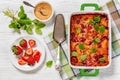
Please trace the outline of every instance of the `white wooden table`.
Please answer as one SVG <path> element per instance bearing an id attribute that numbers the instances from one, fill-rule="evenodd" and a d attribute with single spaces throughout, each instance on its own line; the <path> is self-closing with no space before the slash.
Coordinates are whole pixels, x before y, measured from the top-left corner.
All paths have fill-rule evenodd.
<path id="1" fill-rule="evenodd" d="M 12 42 L 15 42 L 13 41 L 21 36 L 29 35 L 24 32 L 21 35 L 16 33 L 13 33 L 11 29 L 8 28 L 8 24 L 10 20 L 9 18 L 4 16 L 2 13 L 3 10 L 8 8 L 9 7 L 15 10 L 18 10 L 19 6 L 22 4 L 22 0 L 0 0 L 0 80 L 34 80 L 58 80 L 60 79 L 54 66 L 51 67 L 53 68 L 46 68 L 44 63 L 42 68 L 35 72 L 33 72 L 25 73 L 20 71 L 15 68 L 14 67 L 11 63 L 8 55 L 10 51 L 10 47 Z M 44 0 L 51 3 L 56 13 L 61 13 L 65 16 L 70 13 L 74 11 L 79 11 L 80 9 L 80 5 L 85 2 L 92 2 L 99 3 L 99 5 L 104 5 L 108 0 Z M 100 70 L 100 75 L 96 77 L 83 77 L 79 80 L 117 80 L 120 78 L 120 68 L 119 70 L 120 64 L 120 56 L 114 59 L 113 58 L 112 65 L 111 64 L 110 68 Z M 31 35 L 40 39 L 41 38 L 47 35 L 48 33 L 53 31 L 53 26 L 49 26 L 42 29 L 43 33 L 43 35 Z M 31 14 L 33 9 L 26 6 L 25 7 L 26 11 L 31 18 L 34 18 L 32 14 Z M 51 60 L 52 60 L 51 56 L 46 46 L 45 44 L 45 46 L 47 55 L 46 60 L 46 61 Z M 35 4 L 42 0 L 26 0 L 33 4 Z M 74 78 L 73 80 L 77 80 L 79 79 Z M 66 23 L 67 23 L 67 19 L 65 18 Z"/>

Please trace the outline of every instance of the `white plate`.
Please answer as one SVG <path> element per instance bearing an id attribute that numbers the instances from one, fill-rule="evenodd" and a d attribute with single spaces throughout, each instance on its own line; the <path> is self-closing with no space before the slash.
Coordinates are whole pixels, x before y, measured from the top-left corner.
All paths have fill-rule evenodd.
<path id="1" fill-rule="evenodd" d="M 22 39 L 26 39 L 28 41 L 30 39 L 32 39 L 36 41 L 36 47 L 33 48 L 34 51 L 36 49 L 39 50 L 41 53 L 40 61 L 37 63 L 36 63 L 32 66 L 31 66 L 27 64 L 23 65 L 19 65 L 18 63 L 18 59 L 16 55 L 14 55 L 14 54 L 11 49 L 10 57 L 11 61 L 14 66 L 15 67 L 20 70 L 25 71 L 31 71 L 36 69 L 43 65 L 43 63 L 45 59 L 45 49 L 43 43 L 42 45 L 42 41 L 30 36 L 23 36 L 25 37 L 21 37 L 16 40 L 15 41 L 12 45 L 11 47 L 14 45 L 19 45 L 20 40 Z"/>

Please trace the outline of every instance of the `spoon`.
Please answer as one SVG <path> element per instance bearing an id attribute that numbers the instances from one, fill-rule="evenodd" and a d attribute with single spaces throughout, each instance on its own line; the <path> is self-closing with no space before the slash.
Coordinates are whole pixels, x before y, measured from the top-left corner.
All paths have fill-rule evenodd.
<path id="1" fill-rule="evenodd" d="M 62 14 L 57 14 L 59 15 L 56 15 L 54 27 L 53 38 L 58 44 L 59 45 L 58 48 L 57 59 L 55 65 L 56 70 L 61 71 L 60 58 L 60 49 L 61 43 L 65 41 L 66 38 L 65 33 L 65 25 L 64 18 Z"/>
<path id="2" fill-rule="evenodd" d="M 44 8 L 40 8 L 39 11 L 43 16 L 47 16 L 48 14 L 43 12 L 46 10 Z M 24 1 L 23 2 L 24 4 L 31 7 L 35 8 L 35 6 L 34 6 L 28 2 Z"/>

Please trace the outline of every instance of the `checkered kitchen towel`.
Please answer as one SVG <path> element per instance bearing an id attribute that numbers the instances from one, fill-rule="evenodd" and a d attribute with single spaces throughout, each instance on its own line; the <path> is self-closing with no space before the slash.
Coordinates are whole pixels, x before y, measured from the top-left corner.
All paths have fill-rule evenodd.
<path id="1" fill-rule="evenodd" d="M 112 0 L 100 9 L 103 9 L 101 10 L 108 11 L 110 13 L 112 20 L 111 19 L 112 25 L 111 23 L 112 31 L 112 50 L 113 48 L 112 53 L 113 53 L 112 56 L 113 58 L 119 55 L 120 55 L 120 1 L 116 0 Z"/>
<path id="2" fill-rule="evenodd" d="M 60 58 L 62 66 L 62 71 L 60 73 L 63 80 L 68 80 L 73 77 L 79 75 L 80 73 L 79 69 L 74 69 L 70 67 L 68 59 L 68 46 L 67 42 L 68 44 L 67 40 L 65 41 L 61 44 L 61 50 L 60 54 L 62 54 L 60 56 L 61 60 Z M 44 39 L 50 51 L 54 61 L 56 61 L 57 55 L 57 51 L 58 45 L 53 39 L 53 33 L 51 33 L 46 37 Z M 66 33 L 67 35 L 67 31 L 68 29 L 67 30 L 68 27 L 67 25 L 66 27 Z"/>
<path id="3" fill-rule="evenodd" d="M 119 4 L 118 0 L 112 0 L 112 1 L 106 4 L 106 5 L 101 8 L 101 10 L 105 10 L 110 12 L 112 20 L 112 50 L 113 48 L 112 53 L 112 58 L 116 57 L 116 56 L 120 55 L 120 2 Z M 79 69 L 74 69 L 69 66 L 68 60 L 67 56 L 68 58 L 68 54 L 67 50 L 68 52 L 67 40 L 63 43 L 62 44 L 62 49 L 64 50 L 61 50 L 61 55 L 62 71 L 60 73 L 63 80 L 68 80 L 73 77 L 78 76 L 80 73 Z M 57 52 L 57 48 L 58 46 L 56 42 L 54 41 L 52 37 L 53 37 L 53 33 L 51 33 L 43 39 L 45 40 L 45 41 L 50 51 L 54 61 L 56 61 Z M 66 31 L 68 27 L 69 26 L 66 26 Z M 67 34 L 67 31 L 66 32 Z"/>

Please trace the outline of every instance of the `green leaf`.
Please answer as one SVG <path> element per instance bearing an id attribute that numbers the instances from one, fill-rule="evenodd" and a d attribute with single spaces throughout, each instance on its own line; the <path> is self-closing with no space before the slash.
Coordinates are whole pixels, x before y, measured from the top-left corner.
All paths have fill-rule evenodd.
<path id="1" fill-rule="evenodd" d="M 14 28 L 18 26 L 14 23 L 10 23 L 9 26 L 9 28 Z"/>
<path id="2" fill-rule="evenodd" d="M 99 30 L 99 26 L 97 25 L 95 25 L 94 28 L 97 32 Z"/>
<path id="3" fill-rule="evenodd" d="M 92 52 L 96 52 L 97 51 L 96 48 L 92 48 L 91 51 Z"/>
<path id="4" fill-rule="evenodd" d="M 85 48 L 83 44 L 79 44 L 79 48 L 82 50 L 86 49 Z"/>
<path id="5" fill-rule="evenodd" d="M 28 26 L 32 29 L 35 27 L 33 26 L 35 25 L 31 24 Z"/>
<path id="6" fill-rule="evenodd" d="M 80 60 L 84 61 L 87 57 L 87 54 L 84 54 L 80 56 Z"/>
<path id="7" fill-rule="evenodd" d="M 26 25 L 29 24 L 27 25 L 32 24 L 32 21 L 29 19 L 20 19 L 19 18 L 18 23 L 22 25 Z"/>
<path id="8" fill-rule="evenodd" d="M 40 20 L 35 19 L 32 21 L 35 25 L 36 26 L 40 28 L 42 28 L 46 26 L 44 23 L 39 21 Z"/>
<path id="9" fill-rule="evenodd" d="M 88 22 L 92 25 L 96 24 L 95 23 L 95 21 L 91 20 Z"/>
<path id="10" fill-rule="evenodd" d="M 32 28 L 31 27 L 27 27 L 26 30 L 26 31 L 28 34 L 32 34 L 33 32 L 32 33 Z"/>
<path id="11" fill-rule="evenodd" d="M 4 16 L 8 16 L 8 17 L 12 18 L 12 20 L 10 24 L 9 23 L 9 28 L 12 28 L 19 33 L 20 33 L 20 31 L 21 29 L 25 30 L 28 34 L 32 34 L 33 33 L 32 30 L 34 25 L 35 27 L 35 32 L 38 34 L 42 34 L 41 28 L 45 27 L 45 24 L 44 23 L 39 21 L 40 20 L 35 19 L 32 21 L 29 17 L 28 19 L 26 12 L 25 14 L 24 7 L 22 6 L 20 6 L 20 10 L 17 15 L 19 16 L 17 17 L 16 18 L 13 12 L 13 11 L 8 9 L 8 10 L 2 12 L 6 15 Z"/>
<path id="12" fill-rule="evenodd" d="M 20 6 L 20 10 L 18 14 L 18 16 L 20 19 L 24 19 L 28 17 L 27 16 L 24 12 L 24 7 L 22 6 Z"/>
<path id="13" fill-rule="evenodd" d="M 95 38 L 93 41 L 95 45 L 96 44 L 100 42 L 100 39 L 99 38 Z"/>
<path id="14" fill-rule="evenodd" d="M 38 34 L 42 34 L 42 30 L 39 28 L 35 28 L 35 32 Z"/>
<path id="15" fill-rule="evenodd" d="M 100 22 L 100 16 L 96 16 L 96 18 L 95 16 L 93 20 L 96 22 Z"/>
<path id="16" fill-rule="evenodd" d="M 33 22 L 35 24 L 39 23 L 39 20 L 35 19 L 31 22 Z"/>
<path id="17" fill-rule="evenodd" d="M 46 67 L 50 68 L 52 66 L 53 62 L 52 60 L 46 62 Z"/>
<path id="18" fill-rule="evenodd" d="M 72 56 L 78 56 L 78 53 L 75 51 L 73 51 L 72 54 Z"/>
<path id="19" fill-rule="evenodd" d="M 77 30 L 77 33 L 81 33 L 81 29 L 79 27 Z"/>
<path id="20" fill-rule="evenodd" d="M 24 13 L 24 8 L 21 4 L 20 9 L 20 11 Z"/>
<path id="21" fill-rule="evenodd" d="M 105 30 L 105 27 L 103 26 L 102 25 L 99 29 L 102 34 Z"/>
<path id="22" fill-rule="evenodd" d="M 21 29 L 26 30 L 27 29 L 27 25 L 23 25 L 21 28 Z"/>
<path id="23" fill-rule="evenodd" d="M 20 12 L 19 11 L 18 16 L 20 19 L 24 19 L 27 18 L 27 15 L 22 12 Z"/>
<path id="24" fill-rule="evenodd" d="M 103 57 L 104 58 L 100 58 L 99 61 L 101 62 L 105 62 L 105 58 Z"/>

